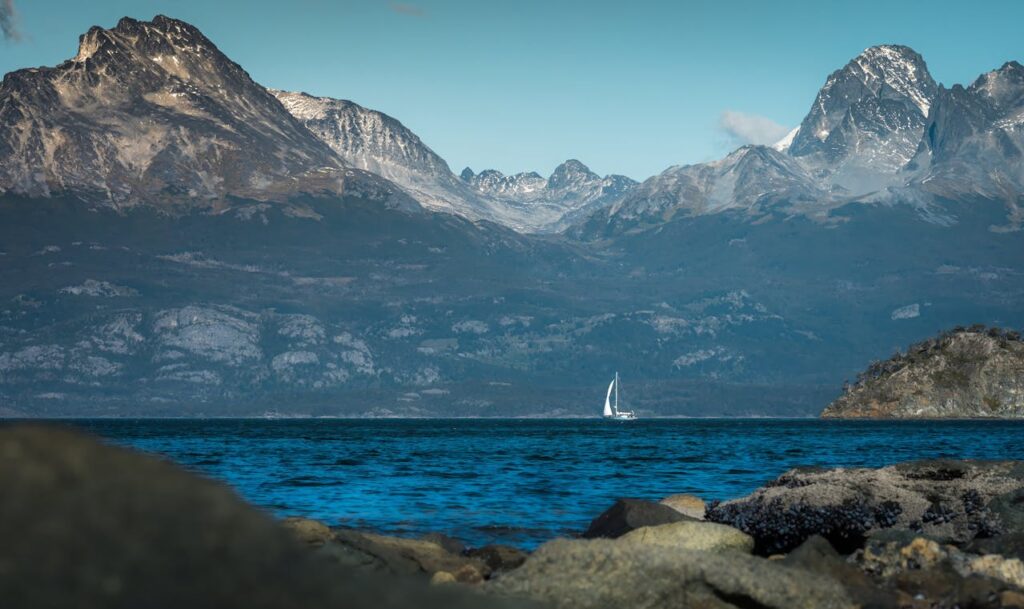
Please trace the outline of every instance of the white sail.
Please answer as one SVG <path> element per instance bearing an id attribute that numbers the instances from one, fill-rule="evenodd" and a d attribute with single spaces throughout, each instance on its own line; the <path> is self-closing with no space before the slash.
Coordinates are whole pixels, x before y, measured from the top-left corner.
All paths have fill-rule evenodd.
<path id="1" fill-rule="evenodd" d="M 608 390 L 604 407 L 604 416 L 609 417 L 614 414 L 612 408 L 611 401 L 611 397 L 615 384 L 614 379 L 610 384 Z"/>

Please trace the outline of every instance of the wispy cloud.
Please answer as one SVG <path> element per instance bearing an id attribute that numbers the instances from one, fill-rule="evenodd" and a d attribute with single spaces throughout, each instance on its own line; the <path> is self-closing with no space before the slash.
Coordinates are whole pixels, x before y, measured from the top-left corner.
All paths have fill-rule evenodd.
<path id="1" fill-rule="evenodd" d="M 394 12 L 404 15 L 416 17 L 424 17 L 426 13 L 421 7 L 407 3 L 392 2 L 390 6 Z"/>
<path id="2" fill-rule="evenodd" d="M 17 14 L 14 4 L 14 0 L 0 0 L 0 36 L 7 40 L 14 41 L 20 41 L 22 37 L 17 25 Z"/>
<path id="3" fill-rule="evenodd" d="M 776 143 L 788 134 L 790 128 L 779 124 L 766 117 L 728 110 L 722 113 L 719 119 L 719 128 L 737 144 L 753 144 L 768 145 Z"/>

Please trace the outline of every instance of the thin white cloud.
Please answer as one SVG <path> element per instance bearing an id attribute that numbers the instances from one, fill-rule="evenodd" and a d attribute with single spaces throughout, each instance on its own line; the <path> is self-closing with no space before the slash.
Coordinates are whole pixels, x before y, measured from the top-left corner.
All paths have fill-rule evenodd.
<path id="1" fill-rule="evenodd" d="M 0 37 L 10 41 L 20 41 L 22 37 L 17 25 L 17 12 L 14 5 L 14 0 L 0 0 Z"/>
<path id="2" fill-rule="evenodd" d="M 418 6 L 408 3 L 392 2 L 390 6 L 393 11 L 400 14 L 416 17 L 421 17 L 425 16 L 425 11 Z"/>
<path id="3" fill-rule="evenodd" d="M 736 111 L 726 110 L 719 117 L 719 128 L 737 144 L 742 145 L 748 144 L 771 145 L 782 139 L 790 132 L 791 128 L 781 125 L 766 117 Z"/>

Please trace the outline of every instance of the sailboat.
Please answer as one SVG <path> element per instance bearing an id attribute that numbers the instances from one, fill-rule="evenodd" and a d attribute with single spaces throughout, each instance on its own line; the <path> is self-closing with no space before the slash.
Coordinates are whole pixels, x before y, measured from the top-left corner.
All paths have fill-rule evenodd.
<path id="1" fill-rule="evenodd" d="M 631 411 L 619 410 L 619 375 L 617 371 L 615 377 L 610 384 L 607 393 L 604 408 L 603 415 L 605 419 L 620 420 L 631 420 L 636 419 L 635 413 Z M 614 402 L 613 399 L 613 391 L 614 393 Z"/>

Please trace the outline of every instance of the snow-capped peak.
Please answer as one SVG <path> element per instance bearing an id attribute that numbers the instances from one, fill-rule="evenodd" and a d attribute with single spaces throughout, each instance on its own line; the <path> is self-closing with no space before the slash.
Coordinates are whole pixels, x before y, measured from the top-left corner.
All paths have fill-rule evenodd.
<path id="1" fill-rule="evenodd" d="M 877 45 L 865 50 L 846 67 L 852 70 L 853 63 L 859 69 L 862 82 L 877 94 L 884 85 L 909 98 L 920 111 L 923 116 L 927 116 L 934 97 L 935 84 L 928 72 L 923 58 L 911 48 L 900 45 Z"/>
<path id="2" fill-rule="evenodd" d="M 778 151 L 783 152 L 787 151 L 800 130 L 799 125 L 793 129 L 785 136 L 777 142 L 772 145 L 771 147 Z"/>

